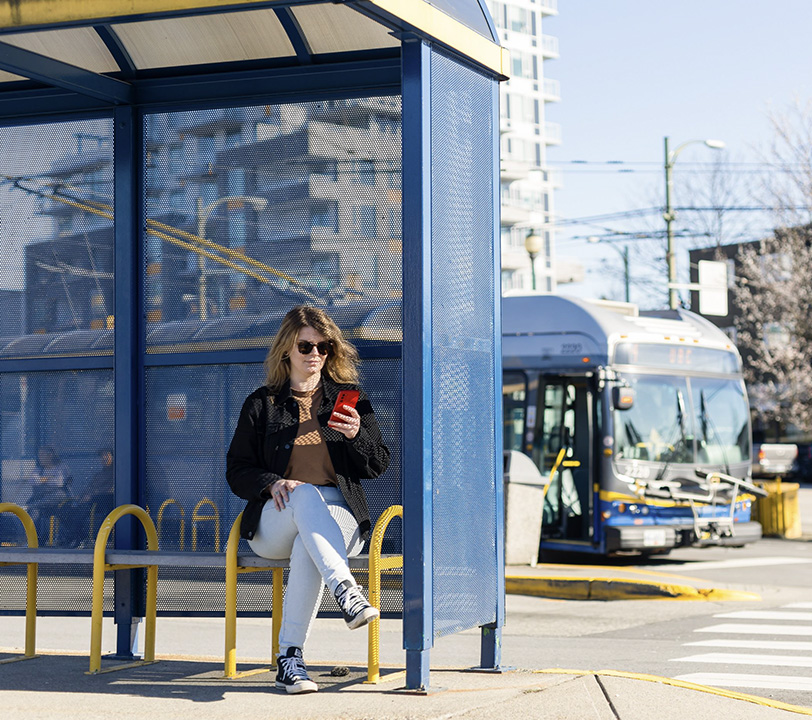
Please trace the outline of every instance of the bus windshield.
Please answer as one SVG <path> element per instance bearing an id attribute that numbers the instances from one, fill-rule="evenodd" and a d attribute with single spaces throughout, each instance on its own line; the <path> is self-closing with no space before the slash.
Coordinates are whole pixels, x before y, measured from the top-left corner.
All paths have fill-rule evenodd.
<path id="1" fill-rule="evenodd" d="M 736 379 L 726 379 L 666 376 L 624 373 L 623 377 L 635 391 L 634 405 L 628 410 L 614 410 L 615 459 L 678 463 L 692 463 L 722 465 L 749 461 L 750 451 L 748 425 L 748 407 L 743 381 Z"/>

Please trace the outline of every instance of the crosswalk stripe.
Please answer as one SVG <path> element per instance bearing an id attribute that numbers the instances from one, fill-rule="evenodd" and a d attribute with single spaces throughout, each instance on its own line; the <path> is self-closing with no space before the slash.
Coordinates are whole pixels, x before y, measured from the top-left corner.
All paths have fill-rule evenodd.
<path id="1" fill-rule="evenodd" d="M 794 603 L 783 606 L 784 608 L 793 609 L 812 609 L 812 603 L 808 602 L 797 602 L 799 603 Z"/>
<path id="2" fill-rule="evenodd" d="M 758 635 L 780 635 L 803 636 L 812 636 L 812 626 L 784 625 L 758 624 L 732 623 L 725 623 L 696 629 L 693 632 L 714 633 L 730 633 Z"/>
<path id="3" fill-rule="evenodd" d="M 812 612 L 780 611 L 751 611 L 738 611 L 719 614 L 715 614 L 713 618 L 742 619 L 769 620 L 812 621 Z"/>
<path id="4" fill-rule="evenodd" d="M 803 691 L 812 691 L 812 678 L 790 676 L 770 675 L 731 674 L 725 673 L 692 673 L 678 676 L 675 679 L 693 683 L 718 687 L 733 687 L 767 689 Z"/>
<path id="5" fill-rule="evenodd" d="M 680 563 L 657 569 L 670 571 L 684 571 L 688 569 L 691 571 L 701 571 L 715 569 L 738 568 L 767 566 L 803 564 L 808 564 L 812 563 L 812 559 L 808 559 L 792 557 L 780 556 L 776 557 L 748 558 L 735 559 L 723 561 L 705 561 Z"/>
<path id="6" fill-rule="evenodd" d="M 671 659 L 671 661 L 686 662 L 724 664 L 736 664 L 763 665 L 787 667 L 812 667 L 812 657 L 781 655 L 772 655 L 737 653 L 708 653 Z"/>
<path id="7" fill-rule="evenodd" d="M 707 647 L 768 650 L 781 650 L 812 651 L 812 642 L 798 641 L 743 640 L 739 639 L 723 639 L 706 640 L 686 643 L 683 646 L 700 647 Z"/>

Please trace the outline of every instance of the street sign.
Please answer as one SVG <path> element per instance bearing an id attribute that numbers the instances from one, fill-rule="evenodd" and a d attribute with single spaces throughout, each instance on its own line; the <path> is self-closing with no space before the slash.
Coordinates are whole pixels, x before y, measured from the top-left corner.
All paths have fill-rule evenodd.
<path id="1" fill-rule="evenodd" d="M 699 309 L 700 314 L 708 316 L 728 316 L 728 296 L 727 263 L 723 261 L 698 260 Z"/>

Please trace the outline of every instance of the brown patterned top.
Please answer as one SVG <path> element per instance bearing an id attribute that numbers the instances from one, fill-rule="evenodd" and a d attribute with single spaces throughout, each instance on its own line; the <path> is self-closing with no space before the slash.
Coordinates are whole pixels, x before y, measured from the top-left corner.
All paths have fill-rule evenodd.
<path id="1" fill-rule="evenodd" d="M 302 392 L 290 390 L 299 405 L 299 425 L 288 465 L 283 477 L 317 485 L 336 485 L 336 474 L 320 429 L 317 417 L 317 413 L 323 398 L 323 388 L 320 383 L 315 390 Z"/>

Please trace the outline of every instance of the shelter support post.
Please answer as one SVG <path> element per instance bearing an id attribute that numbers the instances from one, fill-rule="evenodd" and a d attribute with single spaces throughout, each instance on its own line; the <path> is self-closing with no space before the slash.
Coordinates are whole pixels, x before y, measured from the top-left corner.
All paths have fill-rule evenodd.
<path id="1" fill-rule="evenodd" d="M 403 392 L 408 401 L 403 403 L 403 493 L 404 515 L 403 531 L 404 555 L 404 647 L 406 651 L 406 688 L 425 689 L 429 684 L 429 653 L 433 644 L 432 539 L 432 444 L 431 421 L 432 404 L 431 279 L 431 170 L 430 125 L 431 111 L 430 74 L 431 48 L 418 40 L 404 41 L 402 69 L 403 147 L 408 149 L 403 159 Z"/>
<path id="2" fill-rule="evenodd" d="M 503 461 L 501 449 L 503 445 L 501 421 L 495 422 L 494 458 L 495 498 L 495 555 L 497 590 L 496 594 L 495 623 L 481 626 L 481 651 L 480 666 L 485 669 L 497 669 L 501 668 L 502 631 L 505 621 L 505 527 L 504 493 L 501 479 L 503 471 Z M 500 145 L 499 133 L 493 132 L 492 137 L 491 197 L 494 222 L 492 227 L 494 291 L 494 335 L 497 345 L 493 354 L 494 376 L 497 380 L 493 385 L 493 408 L 502 408 L 502 389 L 500 381 L 502 377 L 501 328 L 501 279 L 500 226 L 501 196 L 500 185 Z M 499 110 L 499 84 L 492 81 L 491 94 L 492 127 L 498 128 L 500 123 Z"/>
<path id="3" fill-rule="evenodd" d="M 138 472 L 137 463 L 139 445 L 137 392 L 140 366 L 137 353 L 139 292 L 138 287 L 138 248 L 140 236 L 138 229 L 138 173 L 140 165 L 140 130 L 137 111 L 130 105 L 114 109 L 114 194 L 115 291 L 114 308 L 115 358 L 114 363 L 115 399 L 115 507 L 138 503 Z M 132 658 L 139 615 L 136 608 L 140 594 L 136 580 L 141 574 L 137 569 L 116 570 L 114 585 L 114 616 L 117 636 L 116 655 L 123 659 Z M 136 525 L 131 516 L 125 516 L 117 526 L 114 541 L 116 549 L 134 549 L 137 545 Z"/>

